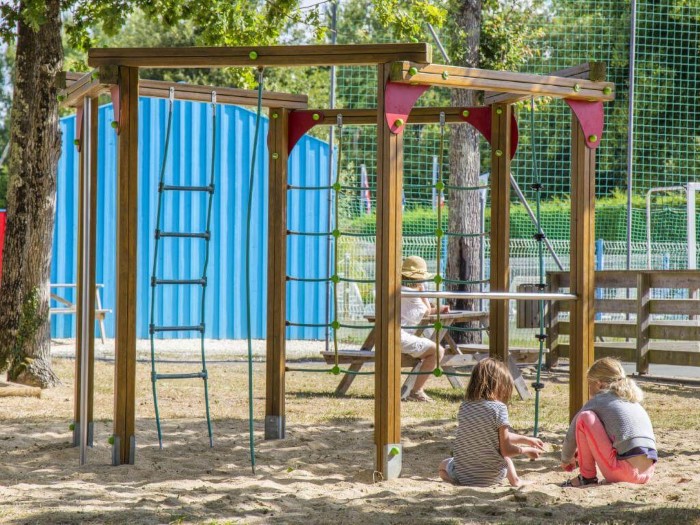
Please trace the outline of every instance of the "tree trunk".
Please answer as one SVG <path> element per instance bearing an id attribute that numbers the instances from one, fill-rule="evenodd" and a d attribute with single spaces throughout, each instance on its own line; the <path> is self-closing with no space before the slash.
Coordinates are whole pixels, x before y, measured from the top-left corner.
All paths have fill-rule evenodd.
<path id="1" fill-rule="evenodd" d="M 0 370 L 7 370 L 9 380 L 45 388 L 54 386 L 59 382 L 50 364 L 49 286 L 55 206 L 56 173 L 61 147 L 58 119 L 57 91 L 54 84 L 56 74 L 61 70 L 63 57 L 61 38 L 60 0 L 47 0 L 45 4 L 44 23 L 35 30 L 22 20 L 18 25 L 18 32 L 13 101 L 11 113 L 9 175 L 6 232 L 2 271 L 2 300 L 0 304 Z M 22 2 L 20 12 L 27 8 Z"/>
<path id="2" fill-rule="evenodd" d="M 451 11 L 454 15 L 455 30 L 451 42 L 451 54 L 455 65 L 470 67 L 478 67 L 482 0 L 456 0 Z M 451 127 L 450 156 L 450 185 L 473 187 L 479 184 L 480 167 L 479 134 L 473 127 L 464 124 Z M 483 239 L 479 237 L 464 237 L 450 236 L 448 242 L 447 277 L 452 280 L 477 281 L 481 278 L 481 252 L 483 248 Z M 480 233 L 482 229 L 480 210 L 480 191 L 454 190 L 449 193 L 449 231 L 470 234 Z M 452 107 L 473 106 L 477 103 L 475 91 L 454 88 L 451 93 Z M 455 332 L 455 340 L 467 343 L 481 342 L 481 332 Z M 478 301 L 457 300 L 453 302 L 456 309 L 476 310 L 479 305 Z M 478 283 L 469 285 L 452 285 L 450 289 L 465 291 L 480 291 Z"/>

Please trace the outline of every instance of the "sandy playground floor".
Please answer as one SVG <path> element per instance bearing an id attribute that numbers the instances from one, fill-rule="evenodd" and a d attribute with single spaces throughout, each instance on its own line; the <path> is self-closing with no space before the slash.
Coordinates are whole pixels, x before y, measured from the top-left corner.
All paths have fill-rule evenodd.
<path id="1" fill-rule="evenodd" d="M 72 417 L 72 359 L 55 358 L 55 365 L 64 385 L 44 392 L 41 398 L 0 398 L 0 523 L 15 524 L 111 523 L 136 524 L 185 523 L 228 524 L 288 523 L 293 524 L 452 524 L 491 523 L 700 524 L 700 412 L 697 408 L 700 388 L 643 384 L 647 397 L 646 405 L 655 424 L 661 459 L 653 483 L 640 487 L 622 484 L 575 490 L 558 487 L 568 476 L 558 469 L 558 447 L 566 427 L 567 384 L 564 375 L 547 376 L 543 399 L 541 436 L 552 445 L 551 452 L 537 462 L 515 460 L 520 473 L 533 484 L 517 491 L 506 486 L 478 489 L 452 486 L 437 480 L 436 465 L 450 453 L 460 392 L 452 389 L 444 378 L 431 380 L 429 391 L 438 401 L 432 405 L 409 403 L 402 406 L 404 470 L 400 480 L 377 481 L 373 475 L 373 404 L 371 375 L 358 378 L 345 399 L 332 396 L 338 378 L 324 374 L 288 373 L 287 440 L 266 443 L 262 438 L 264 411 L 264 364 L 255 364 L 255 398 L 257 474 L 251 475 L 248 448 L 246 365 L 238 361 L 210 365 L 212 411 L 214 419 L 215 448 L 208 448 L 200 382 L 182 381 L 160 388 L 160 405 L 164 421 L 165 449 L 158 450 L 149 381 L 150 365 L 138 363 L 136 466 L 109 467 L 113 363 L 100 360 L 96 366 L 95 446 L 85 467 L 78 467 L 78 451 L 70 446 L 69 424 Z M 509 412 L 515 429 L 525 432 L 532 429 L 533 403 L 514 400 Z M 162 370 L 185 370 L 188 366 L 168 364 Z M 324 367 L 320 362 L 303 366 Z"/>

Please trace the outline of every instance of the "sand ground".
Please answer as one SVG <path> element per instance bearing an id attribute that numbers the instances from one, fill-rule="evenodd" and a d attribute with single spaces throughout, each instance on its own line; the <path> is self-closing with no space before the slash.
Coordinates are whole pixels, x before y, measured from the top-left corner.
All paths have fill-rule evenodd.
<path id="1" fill-rule="evenodd" d="M 332 396 L 338 378 L 327 374 L 288 373 L 287 439 L 278 441 L 263 441 L 264 397 L 264 365 L 256 362 L 254 374 L 256 473 L 251 472 L 248 440 L 247 365 L 222 351 L 219 362 L 210 365 L 211 402 L 215 436 L 215 448 L 208 448 L 200 382 L 188 380 L 160 387 L 159 395 L 166 447 L 159 451 L 153 414 L 148 365 L 140 362 L 137 368 L 137 450 L 135 466 L 110 467 L 110 448 L 113 364 L 107 360 L 96 363 L 95 444 L 84 467 L 78 466 L 78 451 L 70 445 L 73 395 L 72 359 L 58 356 L 54 363 L 64 385 L 43 392 L 41 398 L 0 398 L 0 523 L 17 524 L 107 523 L 140 524 L 181 523 L 233 524 L 283 523 L 298 524 L 437 524 L 492 523 L 700 524 L 700 412 L 697 408 L 700 389 L 690 386 L 666 386 L 645 383 L 646 405 L 655 424 L 661 457 L 654 480 L 647 486 L 619 484 L 576 490 L 558 487 L 568 476 L 558 469 L 558 447 L 566 427 L 567 377 L 555 374 L 546 376 L 542 406 L 541 435 L 550 445 L 549 451 L 540 461 L 515 460 L 521 475 L 533 484 L 518 490 L 506 486 L 484 489 L 457 487 L 439 481 L 435 466 L 450 453 L 460 392 L 451 389 L 445 379 L 432 379 L 429 391 L 438 401 L 430 405 L 413 403 L 402 405 L 403 476 L 398 480 L 380 481 L 373 472 L 373 401 L 371 376 L 359 376 L 346 398 Z M 512 426 L 523 432 L 532 431 L 533 403 L 514 400 L 510 408 Z M 190 366 L 168 363 L 163 370 L 183 370 Z M 321 363 L 302 365 L 325 369 Z"/>

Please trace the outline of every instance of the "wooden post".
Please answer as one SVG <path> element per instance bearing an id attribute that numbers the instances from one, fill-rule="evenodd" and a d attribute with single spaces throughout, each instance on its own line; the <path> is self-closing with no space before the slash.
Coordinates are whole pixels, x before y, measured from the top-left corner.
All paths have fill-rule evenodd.
<path id="1" fill-rule="evenodd" d="M 577 119 L 572 114 L 571 133 L 571 179 L 570 290 L 579 297 L 571 305 L 570 348 L 569 352 L 570 366 L 570 417 L 572 418 L 588 399 L 587 371 L 594 359 L 594 349 L 595 233 L 595 150 L 587 148 L 585 135 Z"/>
<path id="2" fill-rule="evenodd" d="M 651 274 L 644 272 L 637 273 L 637 321 L 636 350 L 637 362 L 636 371 L 640 374 L 647 374 L 649 370 L 649 339 L 651 295 Z"/>
<path id="3" fill-rule="evenodd" d="M 115 120 L 119 121 L 117 189 L 117 250 L 115 358 L 113 454 L 112 461 L 114 465 L 134 463 L 135 443 L 135 382 L 136 360 L 136 312 L 134 307 L 136 303 L 137 253 L 138 111 L 138 67 L 119 67 L 119 95 L 121 115 L 115 115 Z"/>
<path id="4" fill-rule="evenodd" d="M 272 108 L 270 112 L 270 120 L 268 141 L 269 153 L 268 263 L 268 274 L 267 331 L 265 439 L 283 439 L 285 435 L 285 371 L 286 315 L 287 196 L 288 174 L 288 135 L 289 109 Z"/>
<path id="5" fill-rule="evenodd" d="M 96 273 L 95 263 L 96 255 L 97 197 L 97 163 L 98 109 L 98 98 L 95 97 L 85 101 L 91 108 L 83 113 L 85 118 L 82 126 L 81 151 L 79 158 L 78 238 L 76 309 L 76 347 L 74 393 L 73 446 L 79 446 L 81 431 L 80 423 L 81 401 L 82 350 L 84 342 L 88 352 L 87 387 L 87 398 L 88 446 L 93 446 L 94 349 L 95 303 L 96 293 L 95 289 Z M 89 179 L 89 206 L 84 205 L 86 179 Z M 84 334 L 81 325 L 84 311 L 87 316 L 87 327 Z M 84 275 L 87 271 L 87 295 L 83 291 Z M 84 226 L 87 222 L 90 226 L 86 237 Z M 87 260 L 87 269 L 82 263 Z"/>
<path id="6" fill-rule="evenodd" d="M 547 317 L 548 330 L 547 333 L 547 346 L 549 351 L 546 357 L 546 367 L 551 368 L 558 365 L 559 357 L 558 338 L 559 340 L 559 317 L 560 305 L 559 301 L 551 301 L 548 308 Z M 549 286 L 549 291 L 557 294 L 560 290 L 560 277 L 556 274 L 548 274 Z"/>
<path id="7" fill-rule="evenodd" d="M 511 123 L 511 115 L 512 107 L 508 104 L 494 104 L 492 108 L 491 173 L 491 266 L 490 287 L 491 291 L 509 291 L 509 283 L 510 179 Z M 509 300 L 490 300 L 489 329 L 489 355 L 507 363 L 509 355 L 508 351 L 509 329 Z"/>
<path id="8" fill-rule="evenodd" d="M 402 459 L 400 440 L 400 383 L 401 357 L 400 334 L 401 287 L 400 270 L 402 259 L 402 205 L 403 135 L 391 133 L 385 117 L 385 87 L 391 68 L 389 64 L 378 65 L 377 116 L 377 221 L 376 253 L 375 390 L 375 428 L 376 462 L 375 470 L 382 473 L 384 480 L 400 476 Z"/>

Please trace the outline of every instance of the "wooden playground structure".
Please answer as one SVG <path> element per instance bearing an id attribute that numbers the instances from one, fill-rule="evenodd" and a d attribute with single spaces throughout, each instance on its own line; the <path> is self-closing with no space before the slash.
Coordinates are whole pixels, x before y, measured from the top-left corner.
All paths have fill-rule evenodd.
<path id="1" fill-rule="evenodd" d="M 268 302 L 265 439 L 285 438 L 286 225 L 288 157 L 296 141 L 315 125 L 334 125 L 338 122 L 377 126 L 377 226 L 375 356 L 375 467 L 386 479 L 399 476 L 402 462 L 400 412 L 401 361 L 400 337 L 403 153 L 403 129 L 407 123 L 470 123 L 491 143 L 491 292 L 479 295 L 490 300 L 490 355 L 508 359 L 508 300 L 525 298 L 509 291 L 509 237 L 510 163 L 517 147 L 517 127 L 512 104 L 530 97 L 563 98 L 572 109 L 571 138 L 571 269 L 569 294 L 538 292 L 538 299 L 570 301 L 570 411 L 572 416 L 589 397 L 585 374 L 594 357 L 594 244 L 595 153 L 603 132 L 603 102 L 614 99 L 614 86 L 598 76 L 594 82 L 587 67 L 572 68 L 557 75 L 543 76 L 433 64 L 429 44 L 330 45 L 218 48 L 90 49 L 88 62 L 96 71 L 71 80 L 64 91 L 64 103 L 78 107 L 81 196 L 80 204 L 78 322 L 75 413 L 76 435 L 84 449 L 91 418 L 95 267 L 95 202 L 97 135 L 96 96 L 109 90 L 112 96 L 118 140 L 117 211 L 117 264 L 113 464 L 134 463 L 136 335 L 136 223 L 137 219 L 138 95 L 166 97 L 171 85 L 139 80 L 139 68 L 282 67 L 305 66 L 375 66 L 378 74 L 376 109 L 304 109 L 307 99 L 296 95 L 266 94 L 263 101 L 270 114 L 268 142 L 269 165 Z M 469 108 L 412 108 L 419 96 L 431 86 L 486 91 L 485 106 Z M 214 89 L 222 102 L 225 89 L 176 85 L 178 99 L 207 100 Z M 255 93 L 228 89 L 228 103 L 254 105 Z M 443 292 L 445 297 L 474 296 L 466 293 Z"/>

